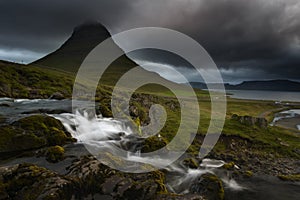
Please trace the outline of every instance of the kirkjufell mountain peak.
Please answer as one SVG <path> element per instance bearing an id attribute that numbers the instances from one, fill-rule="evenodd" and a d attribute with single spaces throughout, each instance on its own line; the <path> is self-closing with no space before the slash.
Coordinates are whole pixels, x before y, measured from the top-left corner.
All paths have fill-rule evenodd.
<path id="1" fill-rule="evenodd" d="M 81 39 L 85 37 L 93 38 L 97 38 L 98 40 L 102 39 L 102 41 L 110 37 L 111 35 L 105 26 L 100 23 L 96 21 L 87 21 L 77 26 L 73 29 L 72 38 L 74 39 L 76 38 Z"/>
<path id="2" fill-rule="evenodd" d="M 88 54 L 91 51 L 99 44 L 103 41 L 111 36 L 111 35 L 104 25 L 95 21 L 88 21 L 84 23 L 77 26 L 73 29 L 73 33 L 71 35 L 62 45 L 62 46 L 55 51 L 36 61 L 30 64 L 35 66 L 47 68 L 53 68 L 69 72 L 76 73 L 80 65 Z M 134 65 L 137 65 L 125 56 L 128 60 L 126 63 L 130 62 Z"/>
<path id="3" fill-rule="evenodd" d="M 76 74 L 79 68 L 86 57 L 93 49 L 107 38 L 111 37 L 111 35 L 107 29 L 101 23 L 90 21 L 75 27 L 70 37 L 60 48 L 46 56 L 30 64 L 32 66 L 43 68 L 48 68 L 58 70 L 63 72 L 68 73 Z M 178 88 L 184 88 L 187 86 L 174 83 L 163 78 L 157 73 L 148 71 L 141 67 L 140 67 L 124 53 L 124 54 L 113 62 L 108 68 L 105 73 L 102 77 L 101 81 L 103 84 L 114 85 L 119 79 L 123 75 L 127 72 L 135 67 L 138 67 L 138 74 L 135 74 L 135 77 L 141 80 L 156 80 L 162 83 L 166 86 L 172 86 Z M 116 48 L 121 49 L 115 42 Z M 96 67 L 108 67 L 99 65 L 101 66 Z"/>

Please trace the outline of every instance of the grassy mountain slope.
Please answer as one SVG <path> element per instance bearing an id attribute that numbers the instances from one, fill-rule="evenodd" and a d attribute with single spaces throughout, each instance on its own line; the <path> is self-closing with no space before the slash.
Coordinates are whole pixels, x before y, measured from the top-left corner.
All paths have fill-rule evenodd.
<path id="1" fill-rule="evenodd" d="M 23 98 L 49 98 L 54 92 L 59 92 L 68 97 L 71 95 L 72 88 L 73 76 L 69 74 L 47 69 L 43 69 L 36 67 L 23 65 L 4 61 L 0 61 L 0 96 L 4 97 Z"/>
<path id="2" fill-rule="evenodd" d="M 81 25 L 75 28 L 71 36 L 59 49 L 40 59 L 30 64 L 30 66 L 34 66 L 42 68 L 56 69 L 63 72 L 74 74 L 77 72 L 80 66 L 87 55 L 99 44 L 103 41 L 111 36 L 110 34 L 104 26 L 96 22 L 90 22 Z M 134 62 L 130 59 L 124 54 L 124 55 L 115 60 L 108 68 L 102 78 L 100 83 L 104 85 L 114 86 L 114 85 L 120 78 L 123 74 L 127 72 L 131 69 L 137 66 L 139 68 L 139 72 L 134 77 L 141 80 L 146 79 L 150 79 L 157 80 L 161 82 L 165 85 L 170 85 L 179 89 L 185 90 L 183 89 L 186 87 L 169 81 L 161 77 L 156 73 L 150 72 L 140 67 Z M 162 86 L 160 90 L 166 91 Z M 120 49 L 115 43 L 115 48 Z M 107 67 L 105 66 L 98 66 L 101 67 Z M 151 90 L 151 87 L 148 89 Z"/>

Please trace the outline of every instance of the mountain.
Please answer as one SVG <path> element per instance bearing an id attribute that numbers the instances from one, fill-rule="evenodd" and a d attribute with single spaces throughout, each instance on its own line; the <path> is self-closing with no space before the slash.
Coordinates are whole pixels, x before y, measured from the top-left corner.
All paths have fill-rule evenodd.
<path id="1" fill-rule="evenodd" d="M 104 26 L 97 22 L 89 22 L 81 25 L 75 28 L 71 36 L 60 48 L 46 56 L 28 65 L 37 67 L 53 69 L 68 73 L 71 73 L 75 75 L 86 56 L 99 44 L 103 41 L 111 36 L 108 30 Z M 152 72 L 150 72 L 137 65 L 137 64 L 129 58 L 125 54 L 114 61 L 108 68 L 105 72 L 101 79 L 101 84 L 107 85 L 114 86 L 116 83 L 125 73 L 134 68 L 137 67 L 136 73 L 129 78 L 137 82 L 147 81 L 150 82 L 159 82 L 163 85 L 169 87 L 175 87 L 178 89 L 183 89 L 186 87 L 179 84 L 174 83 L 163 78 L 159 74 Z M 117 44 L 113 43 L 114 47 L 122 51 Z M 151 88 L 149 87 L 150 90 L 154 90 L 154 87 Z M 101 60 L 96 64 L 101 64 Z M 99 67 L 106 67 L 100 65 Z M 94 70 L 97 70 L 96 66 Z"/>
<path id="2" fill-rule="evenodd" d="M 245 81 L 241 83 L 236 85 L 228 84 L 229 83 L 224 84 L 225 88 L 228 90 L 259 90 L 278 91 L 300 91 L 300 83 L 298 82 L 287 80 L 271 80 L 269 81 Z M 205 83 L 199 82 L 192 82 L 190 83 L 194 88 L 203 89 L 207 89 L 207 87 Z M 212 88 L 214 88 L 214 86 L 218 86 L 216 84 L 212 84 Z"/>
<path id="3" fill-rule="evenodd" d="M 76 27 L 70 37 L 60 48 L 46 56 L 34 62 L 27 65 L 13 63 L 4 61 L 0 61 L 0 96 L 4 97 L 23 98 L 49 98 L 54 93 L 58 92 L 62 94 L 66 97 L 72 96 L 72 88 L 75 76 L 81 64 L 87 55 L 100 43 L 111 36 L 104 26 L 96 22 L 88 22 Z M 135 73 L 131 75 L 128 79 L 131 83 L 134 79 L 134 83 L 145 82 L 158 82 L 162 85 L 168 87 L 185 90 L 186 86 L 174 83 L 163 78 L 156 73 L 147 71 L 138 65 L 124 54 L 113 62 L 104 73 L 99 83 L 110 87 L 100 87 L 99 90 L 111 90 L 120 78 L 127 72 L 135 68 Z M 150 84 L 140 89 L 143 92 L 166 92 L 167 88 L 156 85 Z M 95 70 L 106 66 L 101 66 L 101 60 L 95 68 Z M 113 42 L 111 45 L 118 50 L 123 51 Z"/>
<path id="4" fill-rule="evenodd" d="M 107 29 L 101 24 L 97 22 L 87 22 L 74 28 L 73 32 L 71 36 L 60 48 L 46 56 L 30 64 L 36 66 L 56 69 L 73 73 L 76 73 L 81 64 L 87 55 L 99 44 L 103 41 L 111 36 Z M 124 68 L 125 64 L 130 66 L 130 67 L 137 65 L 125 55 L 119 59 L 113 64 L 121 64 Z"/>

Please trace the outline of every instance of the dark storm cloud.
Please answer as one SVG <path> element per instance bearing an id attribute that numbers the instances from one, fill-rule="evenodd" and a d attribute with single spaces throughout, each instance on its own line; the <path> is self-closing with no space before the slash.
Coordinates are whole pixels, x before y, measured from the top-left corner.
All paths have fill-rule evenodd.
<path id="1" fill-rule="evenodd" d="M 8 52 L 12 52 L 12 60 L 16 51 L 33 53 L 27 58 L 32 60 L 34 56 L 47 53 L 55 49 L 71 34 L 73 27 L 89 19 L 97 20 L 107 26 L 109 30 L 113 33 L 131 28 L 143 26 L 160 26 L 180 31 L 196 39 L 212 56 L 228 80 L 238 79 L 238 75 L 244 79 L 268 79 L 277 78 L 300 79 L 300 2 L 296 0 L 167 0 L 86 0 L 47 1 L 35 0 L 6 0 L 0 2 L 0 22 L 1 26 L 0 39 L 0 49 L 6 51 L 5 58 L 9 58 Z M 173 60 L 161 53 L 157 54 L 149 53 L 136 54 L 137 58 L 171 64 L 183 67 L 184 63 L 177 59 Z M 18 53 L 19 57 L 23 54 Z M 0 50 L 0 59 L 2 54 Z"/>
<path id="2" fill-rule="evenodd" d="M 13 0 L 11 1 L 5 0 L 0 2 L 0 22 L 1 26 L 0 39 L 0 46 L 9 49 L 23 49 L 45 53 L 58 47 L 71 34 L 74 27 L 88 20 L 96 20 L 101 21 L 104 25 L 108 20 L 112 23 L 116 23 L 120 20 L 118 18 L 123 16 L 123 12 L 126 12 L 127 3 L 121 3 L 124 1 L 104 1 L 90 0 L 86 1 L 80 0 L 53 0 L 49 1 L 33 0 Z M 122 5 L 120 8 L 115 4 Z"/>
<path id="3" fill-rule="evenodd" d="M 169 19 L 164 21 L 166 27 L 174 28 L 189 35 L 198 41 L 209 52 L 220 68 L 236 74 L 240 74 L 239 72 L 247 72 L 248 77 L 263 79 L 283 78 L 292 79 L 300 79 L 300 2 L 295 0 L 279 0 L 275 1 L 257 0 L 205 0 L 203 1 L 190 1 L 186 2 L 185 9 L 181 9 L 173 5 L 175 11 L 168 13 L 167 17 L 159 16 L 165 19 Z M 152 52 L 145 55 L 140 54 L 136 56 L 145 58 L 149 55 L 150 60 L 156 59 L 157 62 L 168 63 L 180 66 L 185 64 L 165 54 Z M 185 6 L 181 2 L 176 5 Z M 252 71 L 246 69 L 251 69 Z"/>

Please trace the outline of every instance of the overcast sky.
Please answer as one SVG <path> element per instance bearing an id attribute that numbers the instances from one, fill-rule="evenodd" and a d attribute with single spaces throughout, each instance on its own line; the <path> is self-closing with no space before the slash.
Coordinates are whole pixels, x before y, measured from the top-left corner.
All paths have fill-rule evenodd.
<path id="1" fill-rule="evenodd" d="M 0 59 L 27 63 L 35 60 L 58 48 L 70 35 L 74 27 L 88 20 L 97 20 L 106 26 L 112 34 L 131 28 L 147 26 L 157 26 L 175 29 L 189 35 L 200 43 L 208 52 L 216 62 L 226 82 L 238 82 L 243 80 L 264 79 L 285 79 L 300 80 L 300 0 L 294 0 L 63 0 L 1 0 L 0 5 Z M 159 71 L 167 68 L 167 61 L 162 57 L 157 59 L 144 57 L 140 57 Z M 178 66 L 183 70 L 187 66 Z"/>

